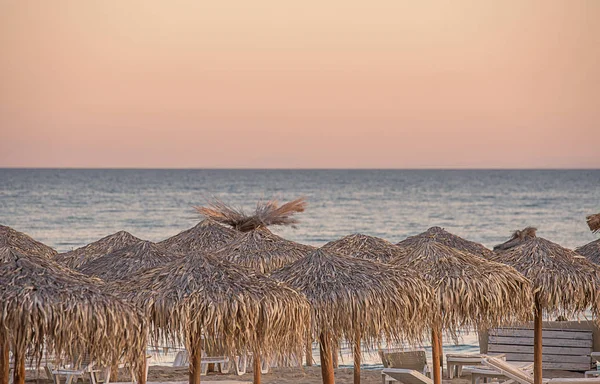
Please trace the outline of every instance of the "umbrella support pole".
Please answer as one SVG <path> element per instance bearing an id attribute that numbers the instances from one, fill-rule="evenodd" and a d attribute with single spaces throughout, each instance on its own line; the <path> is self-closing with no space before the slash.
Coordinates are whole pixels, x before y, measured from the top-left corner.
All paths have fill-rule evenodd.
<path id="1" fill-rule="evenodd" d="M 354 359 L 353 378 L 354 379 L 353 384 L 360 384 L 361 359 L 361 336 L 360 331 L 356 331 L 356 339 L 354 342 L 354 348 L 353 355 Z"/>
<path id="2" fill-rule="evenodd" d="M 441 352 L 440 343 L 440 331 L 438 326 L 434 326 L 432 330 L 432 350 L 433 378 L 434 384 L 441 384 L 441 370 L 439 365 L 440 361 Z"/>
<path id="3" fill-rule="evenodd" d="M 253 384 L 260 384 L 261 382 L 261 375 L 262 367 L 261 356 L 259 350 L 255 350 L 253 354 Z"/>
<path id="4" fill-rule="evenodd" d="M 339 356 L 338 358 L 339 352 L 339 345 L 335 344 L 330 344 L 331 346 L 331 352 L 332 356 L 333 368 L 336 369 L 339 367 Z"/>
<path id="5" fill-rule="evenodd" d="M 146 384 L 147 361 L 147 358 L 145 354 L 142 358 L 142 364 L 139 368 L 138 371 L 138 375 L 137 384 Z M 118 372 L 118 364 L 114 364 L 117 368 L 115 372 Z"/>
<path id="6" fill-rule="evenodd" d="M 0 332 L 0 384 L 8 384 L 9 380 L 9 345 L 8 340 L 5 336 L 5 334 Z"/>
<path id="7" fill-rule="evenodd" d="M 333 358 L 332 360 L 331 342 L 327 335 L 321 334 L 320 337 L 320 356 L 322 376 L 323 384 L 335 384 L 334 377 Z"/>
<path id="8" fill-rule="evenodd" d="M 25 384 L 25 348 L 21 349 L 15 347 L 14 354 L 15 367 L 14 371 L 13 384 Z"/>
<path id="9" fill-rule="evenodd" d="M 535 304 L 534 333 L 534 384 L 542 384 L 542 308 L 536 293 Z"/>
<path id="10" fill-rule="evenodd" d="M 189 377 L 189 384 L 200 384 L 201 368 L 202 343 L 200 339 L 197 344 L 198 345 L 193 346 L 189 352 L 190 356 Z"/>
<path id="11" fill-rule="evenodd" d="M 306 366 L 312 366 L 313 364 L 312 345 L 312 340 L 309 338 L 308 337 L 306 344 L 306 348 L 305 352 L 306 356 Z"/>

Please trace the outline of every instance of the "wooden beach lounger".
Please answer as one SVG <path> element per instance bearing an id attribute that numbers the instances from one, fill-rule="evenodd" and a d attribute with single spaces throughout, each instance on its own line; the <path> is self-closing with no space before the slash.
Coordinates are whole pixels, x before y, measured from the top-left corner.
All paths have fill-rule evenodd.
<path id="1" fill-rule="evenodd" d="M 484 356 L 482 359 L 482 364 L 501 373 L 505 376 L 511 379 L 504 383 L 512 382 L 516 382 L 520 384 L 534 384 L 534 379 L 533 374 L 524 371 L 503 360 L 488 356 Z M 551 379 L 542 379 L 543 383 L 552 384 L 600 384 L 600 378 L 555 378 Z"/>
<path id="2" fill-rule="evenodd" d="M 387 368 L 382 371 L 383 380 L 383 384 L 387 383 L 386 382 L 385 375 L 390 377 L 405 384 L 433 384 L 433 380 L 426 376 L 421 373 L 414 370 L 398 368 Z"/>

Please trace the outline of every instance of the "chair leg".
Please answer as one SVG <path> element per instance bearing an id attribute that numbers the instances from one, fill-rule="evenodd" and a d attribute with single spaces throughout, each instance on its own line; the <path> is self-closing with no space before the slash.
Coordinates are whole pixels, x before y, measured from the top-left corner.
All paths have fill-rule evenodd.
<path id="1" fill-rule="evenodd" d="M 245 374 L 246 373 L 247 365 L 247 358 L 246 354 L 241 356 L 237 356 L 234 360 L 234 367 L 237 375 L 240 376 Z"/>

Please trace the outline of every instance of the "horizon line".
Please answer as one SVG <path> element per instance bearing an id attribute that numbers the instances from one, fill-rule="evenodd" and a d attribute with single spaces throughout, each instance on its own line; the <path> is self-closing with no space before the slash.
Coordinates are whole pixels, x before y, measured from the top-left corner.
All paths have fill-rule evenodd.
<path id="1" fill-rule="evenodd" d="M 318 171 L 343 170 L 393 170 L 420 171 L 433 170 L 437 171 L 446 170 L 471 170 L 494 171 L 535 171 L 540 170 L 557 171 L 561 170 L 584 171 L 582 170 L 596 171 L 600 170 L 600 167 L 554 167 L 542 168 L 528 167 L 522 168 L 500 167 L 409 167 L 405 168 L 397 167 L 361 167 L 357 168 L 325 167 L 322 168 L 318 167 L 295 167 L 291 168 L 279 167 L 268 168 L 252 167 L 22 167 L 0 166 L 0 170 L 243 170 L 253 171 L 272 170 L 288 170 L 292 171 L 296 170 L 301 171 L 311 170 Z"/>

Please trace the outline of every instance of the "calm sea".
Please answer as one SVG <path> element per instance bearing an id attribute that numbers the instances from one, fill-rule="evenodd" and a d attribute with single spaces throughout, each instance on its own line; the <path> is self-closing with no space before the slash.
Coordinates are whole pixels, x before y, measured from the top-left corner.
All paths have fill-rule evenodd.
<path id="1" fill-rule="evenodd" d="M 600 170 L 150 170 L 0 169 L 0 223 L 24 232 L 60 251 L 66 251 L 83 245 L 120 230 L 125 230 L 141 238 L 156 241 L 162 240 L 194 225 L 200 220 L 191 206 L 201 205 L 214 196 L 233 204 L 251 210 L 256 201 L 275 197 L 283 201 L 303 196 L 309 201 L 309 209 L 299 217 L 302 221 L 298 228 L 273 228 L 274 232 L 292 240 L 319 246 L 331 240 L 356 232 L 382 237 L 394 242 L 421 232 L 434 225 L 443 227 L 451 232 L 490 247 L 505 240 L 513 230 L 531 225 L 538 228 L 538 235 L 570 248 L 582 245 L 595 239 L 585 224 L 585 214 L 600 212 Z M 462 346 L 447 346 L 445 350 L 477 351 L 478 347 L 475 335 L 465 335 Z M 377 363 L 376 357 L 365 362 Z M 344 361 L 351 365 L 351 358 Z"/>

